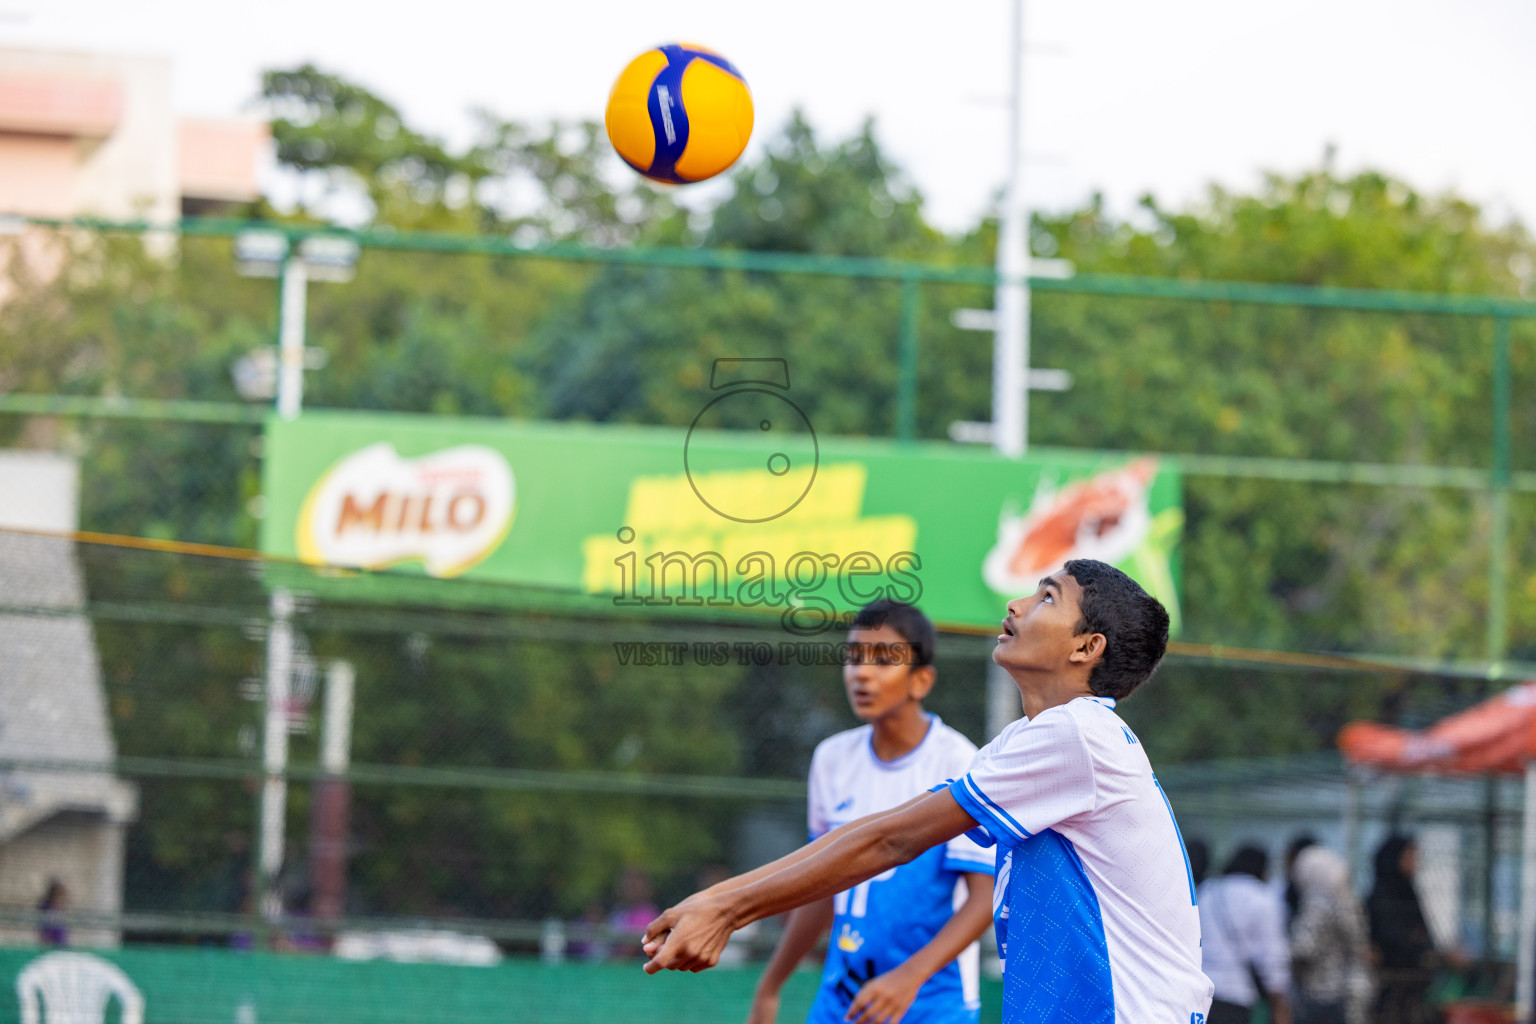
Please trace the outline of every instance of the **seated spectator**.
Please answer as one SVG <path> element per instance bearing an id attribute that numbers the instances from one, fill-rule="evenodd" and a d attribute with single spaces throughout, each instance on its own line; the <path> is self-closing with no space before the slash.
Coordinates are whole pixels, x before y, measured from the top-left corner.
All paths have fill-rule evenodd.
<path id="1" fill-rule="evenodd" d="M 40 943 L 46 946 L 63 947 L 68 945 L 68 931 L 62 919 L 63 912 L 67 910 L 69 901 L 67 888 L 59 878 L 53 878 L 50 882 L 45 894 L 37 906 L 39 913 L 38 934 Z"/>
<path id="2" fill-rule="evenodd" d="M 620 937 L 610 955 L 622 959 L 641 955 L 638 941 L 624 941 L 633 936 L 643 935 L 648 925 L 661 911 L 652 898 L 652 882 L 649 874 L 642 867 L 626 866 L 619 881 L 617 902 L 610 914 L 608 923 L 615 937 Z"/>

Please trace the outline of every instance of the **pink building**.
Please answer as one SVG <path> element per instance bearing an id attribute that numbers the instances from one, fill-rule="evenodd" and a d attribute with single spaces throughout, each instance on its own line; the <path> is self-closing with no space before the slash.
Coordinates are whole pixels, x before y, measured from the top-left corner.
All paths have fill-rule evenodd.
<path id="1" fill-rule="evenodd" d="M 230 205 L 252 201 L 260 195 L 258 176 L 269 147 L 269 131 L 262 121 L 178 118 L 172 108 L 171 61 L 165 58 L 49 52 L 0 48 L 0 213 L 47 217 L 94 216 L 117 220 L 138 219 L 167 223 L 186 213 L 215 212 Z"/>

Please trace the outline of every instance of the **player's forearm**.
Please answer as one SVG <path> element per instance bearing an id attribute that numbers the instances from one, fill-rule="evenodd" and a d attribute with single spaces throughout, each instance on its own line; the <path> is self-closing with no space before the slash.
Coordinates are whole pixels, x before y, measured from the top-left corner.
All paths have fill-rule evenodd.
<path id="1" fill-rule="evenodd" d="M 993 879 L 984 875 L 967 875 L 969 894 L 966 902 L 927 944 L 909 958 L 900 969 L 910 972 L 920 985 L 955 959 L 983 933 L 992 921 L 991 893 Z"/>
<path id="2" fill-rule="evenodd" d="M 777 992 L 799 963 L 815 946 L 822 933 L 829 928 L 834 916 L 831 899 L 811 903 L 790 912 L 784 931 L 758 983 L 758 991 Z"/>
<path id="3" fill-rule="evenodd" d="M 923 848 L 915 848 L 892 824 L 894 815 L 882 815 L 861 821 L 829 835 L 830 843 L 818 849 L 804 848 L 805 856 L 785 859 L 789 863 L 724 895 L 733 929 L 814 901 L 830 897 L 890 868 L 910 861 Z"/>
<path id="4" fill-rule="evenodd" d="M 811 842 L 782 857 L 743 874 L 727 879 L 703 891 L 700 895 L 720 895 L 742 888 L 798 863 L 823 850 L 849 829 L 856 828 L 882 817 L 899 812 L 914 803 L 919 797 L 888 811 L 875 813 L 830 830 Z"/>
<path id="5" fill-rule="evenodd" d="M 855 827 L 860 822 L 855 822 L 825 833 L 813 841 L 784 856 L 745 873 L 726 879 L 703 891 L 697 895 L 720 895 L 734 891 L 758 881 L 802 861 L 830 845 L 847 828 Z"/>
<path id="6" fill-rule="evenodd" d="M 701 894 L 661 913 L 646 929 L 644 949 L 651 958 L 644 967 L 647 973 L 669 970 L 702 970 L 714 966 L 733 931 L 761 918 L 829 897 L 975 827 L 976 822 L 947 791 L 928 794 L 884 815 L 863 819 L 832 837 L 828 843 L 754 881 L 731 890 Z"/>

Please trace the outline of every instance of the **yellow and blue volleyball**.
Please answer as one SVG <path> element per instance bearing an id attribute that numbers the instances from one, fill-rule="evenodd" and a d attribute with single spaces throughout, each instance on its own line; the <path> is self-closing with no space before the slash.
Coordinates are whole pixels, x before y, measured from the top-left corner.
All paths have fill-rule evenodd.
<path id="1" fill-rule="evenodd" d="M 609 98 L 605 121 L 610 141 L 627 164 L 646 177 L 668 183 L 698 182 L 723 172 L 735 162 L 747 146 L 753 124 L 753 107 L 750 93 L 740 72 L 719 54 L 692 44 L 661 45 L 640 55 L 627 66 L 614 85 Z"/>

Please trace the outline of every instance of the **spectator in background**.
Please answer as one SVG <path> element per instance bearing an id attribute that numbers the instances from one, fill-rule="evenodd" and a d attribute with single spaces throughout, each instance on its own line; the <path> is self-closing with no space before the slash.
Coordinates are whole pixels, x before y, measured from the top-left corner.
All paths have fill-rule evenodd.
<path id="1" fill-rule="evenodd" d="M 569 958 L 586 962 L 599 962 L 608 958 L 612 947 L 606 938 L 608 915 L 602 903 L 594 901 L 588 905 L 578 922 L 577 938 L 568 941 L 565 952 Z"/>
<path id="2" fill-rule="evenodd" d="M 36 907 L 39 912 L 38 935 L 40 943 L 46 946 L 63 947 L 68 945 L 68 931 L 62 920 L 62 913 L 67 910 L 69 901 L 68 890 L 62 881 L 56 877 L 51 879 L 45 894 Z"/>
<path id="3" fill-rule="evenodd" d="M 1283 885 L 1283 896 L 1285 907 L 1285 918 L 1287 925 L 1294 919 L 1299 909 L 1301 897 L 1294 878 L 1294 867 L 1300 854 L 1305 850 L 1318 844 L 1316 837 L 1310 833 L 1302 833 L 1293 838 L 1285 853 Z"/>
<path id="4" fill-rule="evenodd" d="M 1436 963 L 1435 950 L 1413 881 L 1417 863 L 1417 849 L 1412 837 L 1393 834 L 1382 843 L 1375 854 L 1375 880 L 1367 902 L 1370 941 L 1377 954 L 1380 986 L 1373 1018 L 1382 1024 L 1414 1024 L 1437 1019 L 1432 1009 L 1426 1006 L 1426 993 L 1432 980 Z"/>
<path id="5" fill-rule="evenodd" d="M 618 885 L 617 901 L 609 916 L 608 923 L 617 941 L 615 954 L 624 959 L 639 955 L 638 943 L 631 941 L 633 936 L 643 935 L 651 921 L 661 913 L 653 899 L 651 878 L 643 868 L 632 865 L 625 867 Z"/>
<path id="6" fill-rule="evenodd" d="M 1186 844 L 1186 849 L 1192 881 L 1197 888 L 1205 881 L 1209 865 L 1209 847 L 1202 839 L 1195 839 Z"/>
<path id="7" fill-rule="evenodd" d="M 1202 940 L 1202 970 L 1214 984 L 1214 997 L 1207 1024 L 1248 1024 L 1254 1004 L 1267 997 L 1272 1024 L 1291 1024 L 1288 992 L 1290 984 L 1289 952 L 1282 921 L 1282 902 L 1266 883 L 1268 857 L 1262 848 L 1247 844 L 1235 851 L 1220 877 L 1209 879 L 1199 888 L 1198 901 Z"/>
<path id="8" fill-rule="evenodd" d="M 1348 867 L 1340 856 L 1322 846 L 1312 845 L 1300 850 L 1291 873 L 1299 905 L 1290 925 L 1290 949 L 1295 993 L 1294 1024 L 1366 1024 L 1372 991 L 1369 967 L 1370 950 L 1363 910 L 1349 886 Z"/>

